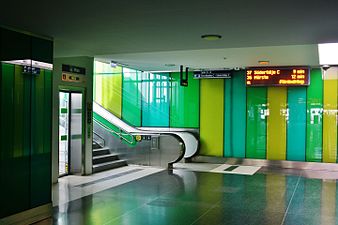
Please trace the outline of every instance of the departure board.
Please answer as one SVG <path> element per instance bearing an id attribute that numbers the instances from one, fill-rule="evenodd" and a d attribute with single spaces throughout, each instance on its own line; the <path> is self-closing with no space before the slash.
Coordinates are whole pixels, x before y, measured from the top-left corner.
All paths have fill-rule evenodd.
<path id="1" fill-rule="evenodd" d="M 248 68 L 246 71 L 246 85 L 249 86 L 308 86 L 310 82 L 309 77 L 309 67 L 269 67 L 271 68 L 263 67 L 260 68 Z"/>

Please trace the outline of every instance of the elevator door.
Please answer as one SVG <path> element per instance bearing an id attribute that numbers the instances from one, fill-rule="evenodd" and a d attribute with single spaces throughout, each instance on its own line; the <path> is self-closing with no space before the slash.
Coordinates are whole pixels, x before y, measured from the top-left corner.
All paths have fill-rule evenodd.
<path id="1" fill-rule="evenodd" d="M 82 174 L 82 160 L 83 150 L 82 123 L 83 119 L 82 106 L 82 100 L 83 94 L 74 92 L 64 91 L 60 91 L 59 94 L 60 109 L 59 110 L 59 176 L 71 174 Z"/>

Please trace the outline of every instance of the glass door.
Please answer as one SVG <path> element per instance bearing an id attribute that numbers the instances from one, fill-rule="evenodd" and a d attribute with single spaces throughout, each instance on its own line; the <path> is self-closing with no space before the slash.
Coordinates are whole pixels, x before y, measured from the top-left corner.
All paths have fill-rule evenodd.
<path id="1" fill-rule="evenodd" d="M 70 98 L 70 93 L 66 92 L 59 92 L 59 176 L 67 175 L 69 172 L 69 118 Z"/>
<path id="2" fill-rule="evenodd" d="M 81 174 L 83 168 L 82 161 L 83 137 L 83 111 L 82 102 L 83 94 L 78 92 L 64 91 L 60 91 L 59 94 L 59 147 L 59 176 L 62 176 L 70 174 Z"/>

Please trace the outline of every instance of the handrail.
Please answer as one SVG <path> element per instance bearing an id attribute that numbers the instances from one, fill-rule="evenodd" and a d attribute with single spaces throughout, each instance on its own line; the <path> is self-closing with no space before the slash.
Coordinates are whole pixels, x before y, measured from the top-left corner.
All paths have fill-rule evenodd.
<path id="1" fill-rule="evenodd" d="M 99 138 L 99 140 L 100 138 L 103 143 L 103 146 L 105 146 L 105 141 L 103 137 L 97 133 L 98 132 L 93 131 L 94 135 L 98 136 Z"/>
<path id="2" fill-rule="evenodd" d="M 94 118 L 93 118 L 96 123 L 102 127 L 110 132 L 114 133 L 115 134 L 125 141 L 129 144 L 134 144 L 134 142 L 127 139 L 122 132 L 117 132 L 107 126 L 98 120 Z M 125 132 L 130 138 L 131 136 L 132 141 L 134 138 L 134 136 L 132 134 Z M 119 129 L 120 131 L 124 129 Z"/>

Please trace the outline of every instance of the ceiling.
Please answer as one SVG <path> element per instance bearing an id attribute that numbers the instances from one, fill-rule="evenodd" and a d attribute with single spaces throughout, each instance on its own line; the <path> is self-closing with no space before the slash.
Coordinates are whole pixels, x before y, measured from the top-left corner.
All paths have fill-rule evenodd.
<path id="1" fill-rule="evenodd" d="M 134 68 L 145 70 L 177 70 L 179 64 L 195 68 L 226 68 L 252 66 L 256 66 L 258 60 L 269 60 L 272 65 L 318 65 L 317 43 L 338 42 L 338 1 L 334 0 L 319 1 L 289 0 L 278 1 L 264 0 L 249 1 L 239 0 L 173 0 L 169 1 L 153 0 L 136 1 L 132 0 L 115 1 L 111 0 L 81 1 L 77 0 L 67 1 L 62 0 L 56 1 L 36 0 L 18 2 L 8 0 L 1 3 L 0 25 L 8 26 L 53 38 L 55 45 L 55 57 L 82 56 L 94 56 L 108 61 L 113 60 Z M 222 39 L 215 41 L 208 41 L 201 39 L 201 34 L 222 34 Z M 164 64 L 176 64 L 169 67 Z"/>

